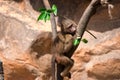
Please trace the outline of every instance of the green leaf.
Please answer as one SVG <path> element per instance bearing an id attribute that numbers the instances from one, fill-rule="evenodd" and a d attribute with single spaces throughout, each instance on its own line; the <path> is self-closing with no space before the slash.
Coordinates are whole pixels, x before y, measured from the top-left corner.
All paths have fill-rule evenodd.
<path id="1" fill-rule="evenodd" d="M 57 6 L 55 5 L 53 5 L 52 8 L 54 14 L 57 15 Z"/>
<path id="2" fill-rule="evenodd" d="M 88 43 L 88 40 L 84 38 L 84 39 L 81 40 L 85 43 Z"/>
<path id="3" fill-rule="evenodd" d="M 50 20 L 50 13 L 47 13 L 46 18 L 46 20 Z"/>
<path id="4" fill-rule="evenodd" d="M 48 9 L 47 12 L 50 13 L 54 12 L 54 10 L 50 9 Z"/>
<path id="5" fill-rule="evenodd" d="M 81 40 L 81 38 L 76 38 L 73 43 L 74 46 L 80 45 L 79 44 Z"/>
<path id="6" fill-rule="evenodd" d="M 47 14 L 46 12 L 42 12 L 39 16 L 37 20 L 37 21 L 41 20 L 45 20 L 45 18 Z"/>
<path id="7" fill-rule="evenodd" d="M 44 8 L 39 9 L 40 12 L 43 12 L 48 11 Z"/>
<path id="8" fill-rule="evenodd" d="M 47 13 L 44 19 L 45 23 L 47 20 L 50 20 L 50 13 Z"/>
<path id="9" fill-rule="evenodd" d="M 48 10 L 44 8 L 42 8 L 39 10 L 41 13 L 38 18 L 37 21 L 41 20 L 45 20 L 43 21 L 47 22 L 45 21 L 50 20 L 50 13 L 55 13 L 53 14 L 57 15 L 57 8 L 54 4 L 52 7 L 52 9 L 48 9 Z"/>

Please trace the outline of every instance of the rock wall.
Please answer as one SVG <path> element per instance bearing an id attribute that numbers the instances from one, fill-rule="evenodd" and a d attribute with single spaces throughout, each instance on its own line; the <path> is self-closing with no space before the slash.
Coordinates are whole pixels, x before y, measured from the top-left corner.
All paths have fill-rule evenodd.
<path id="1" fill-rule="evenodd" d="M 41 21 L 40 22 L 36 22 L 36 20 L 39 14 L 36 10 L 40 7 L 43 7 L 41 0 L 35 0 L 37 1 L 31 0 L 25 0 L 25 5 L 26 3 L 24 10 L 20 8 L 21 4 L 18 2 L 2 0 L 0 2 L 0 33 L 1 31 L 0 38 L 0 59 L 3 63 L 4 67 L 5 80 L 51 80 L 51 71 L 50 66 L 51 66 L 50 62 L 51 58 L 50 49 L 51 41 L 50 26 L 50 22 L 45 23 Z M 95 39 L 90 35 L 86 32 L 85 31 L 84 38 L 87 38 L 89 42 L 87 44 L 81 43 L 80 45 L 74 54 L 72 58 L 74 59 L 75 63 L 71 71 L 73 77 L 69 80 L 120 80 L 120 26 L 120 14 L 119 16 L 120 11 L 119 6 L 120 8 L 120 0 L 116 0 L 111 3 L 114 4 L 114 8 L 112 11 L 113 19 L 110 19 L 106 7 L 100 7 L 97 11 L 97 12 L 91 19 L 88 25 L 88 29 L 98 38 L 96 39 Z M 54 0 L 51 1 L 51 3 L 55 3 L 58 6 L 59 14 L 63 14 L 68 17 L 76 21 L 76 23 L 77 23 L 82 14 L 89 2 L 89 0 L 83 1 L 85 0 L 75 0 L 77 1 L 69 0 L 62 0 L 58 1 Z"/>
<path id="2" fill-rule="evenodd" d="M 20 4 L 12 1 L 1 1 L 0 4 L 0 33 L 1 31 L 0 38 L 0 59 L 3 63 L 4 67 L 5 80 L 34 80 L 38 78 L 36 77 L 41 77 L 38 79 L 45 80 L 43 79 L 47 77 L 46 76 L 43 71 L 44 71 L 45 68 L 39 67 L 39 66 L 36 61 L 33 60 L 29 51 L 30 51 L 30 47 L 33 42 L 34 39 L 36 39 L 36 37 L 44 31 L 50 31 L 50 24 L 48 21 L 46 25 L 44 22 L 38 22 L 36 21 L 39 14 L 40 13 L 35 12 L 30 5 L 28 1 L 26 1 L 26 4 L 29 6 L 26 6 L 25 10 L 21 10 L 23 9 L 19 8 Z M 45 60 L 48 60 L 48 56 L 47 55 L 47 59 Z M 46 64 L 45 66 L 47 67 Z M 46 62 L 48 61 L 44 61 Z M 41 62 L 40 64 L 42 64 Z M 49 62 L 48 64 L 50 64 Z M 42 71 L 40 71 L 41 69 Z"/>

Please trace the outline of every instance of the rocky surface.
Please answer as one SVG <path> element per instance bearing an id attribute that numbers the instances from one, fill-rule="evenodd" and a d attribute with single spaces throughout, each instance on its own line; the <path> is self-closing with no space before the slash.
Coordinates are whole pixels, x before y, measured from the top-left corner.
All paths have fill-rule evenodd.
<path id="1" fill-rule="evenodd" d="M 42 6 L 41 0 L 35 0 L 37 1 L 31 0 L 25 0 L 26 5 L 24 9 L 24 10 L 18 7 L 22 5 L 20 3 L 12 1 L 1 0 L 0 3 L 0 33 L 1 31 L 0 38 L 0 59 L 3 63 L 5 78 L 5 80 L 51 80 L 51 68 L 50 70 L 51 63 L 50 65 L 51 56 L 50 51 L 51 39 L 50 30 L 51 32 L 50 26 L 50 22 L 45 23 L 41 21 L 37 22 L 36 20 L 39 14 L 38 12 L 33 9 L 37 9 Z M 113 19 L 110 19 L 109 16 L 107 12 L 107 8 L 102 8 L 102 7 L 98 9 L 96 15 L 93 16 L 89 23 L 88 28 L 97 38 L 98 39 L 95 39 L 86 32 L 85 31 L 84 37 L 88 39 L 89 42 L 87 44 L 81 43 L 80 45 L 74 54 L 72 58 L 74 59 L 75 63 L 71 71 L 73 77 L 69 80 L 120 80 L 120 22 L 120 14 L 119 16 L 120 11 L 119 6 L 120 8 L 119 0 L 115 0 L 117 1 L 111 2 L 114 4 L 114 8 L 112 12 L 113 16 Z M 79 18 L 82 14 L 89 1 L 86 0 L 85 3 L 81 3 L 85 0 L 78 1 L 68 0 L 63 0 L 56 2 L 58 1 L 53 0 L 52 4 L 53 3 L 57 4 L 60 14 L 65 14 L 63 15 L 69 16 L 77 22 L 78 22 Z M 63 6 L 59 3 L 63 3 L 63 2 L 67 5 L 64 5 L 65 9 L 66 10 L 63 10 Z M 72 13 L 68 12 L 73 9 L 71 8 L 76 8 Z M 78 9 L 82 11 L 73 12 Z M 73 15 L 75 16 L 70 16 Z"/>

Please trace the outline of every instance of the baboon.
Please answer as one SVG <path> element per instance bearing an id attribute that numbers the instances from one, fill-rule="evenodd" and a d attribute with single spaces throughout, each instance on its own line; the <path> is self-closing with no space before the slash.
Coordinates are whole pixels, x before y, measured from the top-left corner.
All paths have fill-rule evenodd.
<path id="1" fill-rule="evenodd" d="M 50 53 L 49 50 L 51 50 L 51 54 L 53 55 L 52 60 L 52 74 L 53 80 L 55 80 L 56 75 L 55 74 L 55 66 L 54 66 L 57 62 L 58 66 L 59 64 L 62 65 L 64 65 L 58 69 L 60 70 L 61 69 L 62 69 L 61 72 L 60 76 L 61 75 L 63 77 L 69 77 L 69 79 L 71 75 L 70 72 L 69 72 L 72 67 L 74 63 L 74 62 L 71 58 L 72 55 L 74 51 L 73 39 L 74 41 L 77 26 L 76 23 L 69 19 L 64 17 L 60 17 L 60 19 L 58 21 L 58 27 L 59 25 L 61 29 L 62 30 L 58 32 L 57 35 L 57 36 L 53 42 L 52 39 L 52 35 L 51 33 L 47 33 L 50 35 L 46 36 L 45 33 L 41 34 L 42 36 L 43 34 L 43 38 L 39 38 L 38 36 L 38 39 L 34 41 L 32 45 L 31 44 L 31 48 L 33 52 L 37 52 L 38 54 L 35 56 L 38 58 L 45 53 Z M 47 49 L 48 49 L 48 51 L 44 50 Z M 41 43 L 44 42 L 46 43 Z M 44 37 L 45 36 L 47 37 Z"/>
<path id="2" fill-rule="evenodd" d="M 64 17 L 60 17 L 59 22 L 58 20 L 58 24 L 61 28 L 61 29 L 60 33 L 59 31 L 56 38 L 53 43 L 52 53 L 54 54 L 52 58 L 52 67 L 55 68 L 55 62 L 58 64 L 60 64 L 64 66 L 64 70 L 62 71 L 60 75 L 63 77 L 69 76 L 70 78 L 70 74 L 69 72 L 72 67 L 74 63 L 74 62 L 71 58 L 72 55 L 74 51 L 73 49 L 74 45 L 73 44 L 73 39 L 74 41 L 77 26 L 76 23 L 69 19 Z M 55 73 L 53 73 L 53 80 L 55 80 Z"/>

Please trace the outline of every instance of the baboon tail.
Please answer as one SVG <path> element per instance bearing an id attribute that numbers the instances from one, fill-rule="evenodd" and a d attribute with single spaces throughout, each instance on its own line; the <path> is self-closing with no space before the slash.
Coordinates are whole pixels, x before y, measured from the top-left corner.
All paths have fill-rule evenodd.
<path id="1" fill-rule="evenodd" d="M 56 64 L 57 65 L 55 58 L 55 56 L 52 56 L 51 64 L 52 72 L 52 80 L 57 80 L 57 69 L 55 68 L 57 68 Z"/>

